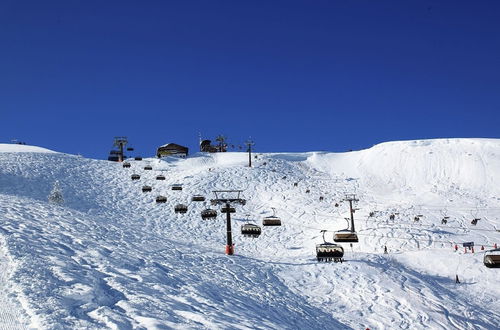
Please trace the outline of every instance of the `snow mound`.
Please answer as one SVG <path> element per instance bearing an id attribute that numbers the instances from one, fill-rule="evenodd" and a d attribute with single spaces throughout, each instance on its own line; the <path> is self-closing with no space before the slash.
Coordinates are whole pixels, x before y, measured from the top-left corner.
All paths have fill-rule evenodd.
<path id="1" fill-rule="evenodd" d="M 1 144 L 0 142 L 0 152 L 7 153 L 56 153 L 56 152 L 45 148 L 34 146 L 27 145 L 13 144 Z"/>

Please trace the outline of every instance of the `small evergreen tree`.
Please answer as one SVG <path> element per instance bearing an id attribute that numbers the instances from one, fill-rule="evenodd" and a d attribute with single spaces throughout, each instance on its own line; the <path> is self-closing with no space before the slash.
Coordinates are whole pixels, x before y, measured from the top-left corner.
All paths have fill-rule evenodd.
<path id="1" fill-rule="evenodd" d="M 51 192 L 48 197 L 48 199 L 49 203 L 56 204 L 60 205 L 64 203 L 64 200 L 60 189 L 59 182 L 60 181 L 55 181 L 53 188 Z"/>

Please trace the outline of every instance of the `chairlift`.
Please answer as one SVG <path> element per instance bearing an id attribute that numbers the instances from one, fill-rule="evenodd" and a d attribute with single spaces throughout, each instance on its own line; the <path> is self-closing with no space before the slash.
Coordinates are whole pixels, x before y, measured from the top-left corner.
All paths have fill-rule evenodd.
<path id="1" fill-rule="evenodd" d="M 449 220 L 449 216 L 444 216 L 441 221 L 441 224 L 447 224 L 448 220 Z"/>
<path id="2" fill-rule="evenodd" d="M 334 261 L 335 262 L 343 262 L 344 251 L 343 247 L 337 244 L 326 242 L 324 235 L 325 235 L 326 230 L 322 230 L 324 243 L 318 244 L 316 246 L 316 257 L 319 262 L 323 261 L 328 262 Z"/>
<path id="3" fill-rule="evenodd" d="M 281 226 L 281 220 L 280 218 L 276 216 L 276 212 L 275 208 L 272 208 L 273 212 L 273 215 L 271 216 L 265 217 L 262 222 L 263 226 Z"/>
<path id="4" fill-rule="evenodd" d="M 139 156 L 136 156 L 134 159 L 137 161 L 142 161 L 143 158 Z"/>
<path id="5" fill-rule="evenodd" d="M 130 168 L 131 166 L 132 165 L 128 162 L 124 162 L 122 166 L 124 167 L 122 168 Z"/>
<path id="6" fill-rule="evenodd" d="M 202 195 L 194 195 L 191 200 L 194 201 L 205 201 L 205 197 Z"/>
<path id="7" fill-rule="evenodd" d="M 255 238 L 259 237 L 261 233 L 261 227 L 255 224 L 248 223 L 241 226 L 241 234 L 245 237 L 250 237 Z"/>
<path id="8" fill-rule="evenodd" d="M 140 179 L 140 175 L 136 174 L 133 174 L 131 177 L 132 180 L 139 180 Z"/>
<path id="9" fill-rule="evenodd" d="M 206 209 L 201 212 L 201 216 L 203 220 L 209 219 L 213 219 L 217 217 L 217 211 L 213 209 Z"/>
<path id="10" fill-rule="evenodd" d="M 358 238 L 357 233 L 351 229 L 347 228 L 347 229 L 340 230 L 335 232 L 334 235 L 334 240 L 335 242 L 356 243 L 359 241 Z M 350 219 L 349 218 L 345 218 L 349 227 L 349 223 Z"/>
<path id="11" fill-rule="evenodd" d="M 143 186 L 142 188 L 142 192 L 150 192 L 152 191 L 152 187 L 150 186 Z"/>
<path id="12" fill-rule="evenodd" d="M 152 166 L 148 165 L 144 167 L 144 170 L 152 170 Z"/>
<path id="13" fill-rule="evenodd" d="M 180 184 L 174 184 L 171 186 L 171 190 L 175 190 L 178 191 L 182 190 L 182 185 Z"/>
<path id="14" fill-rule="evenodd" d="M 390 214 L 389 219 L 391 220 L 395 220 L 395 214 Z"/>
<path id="15" fill-rule="evenodd" d="M 177 204 L 174 209 L 175 213 L 179 213 L 183 214 L 187 212 L 188 208 L 186 205 L 182 204 Z"/>
<path id="16" fill-rule="evenodd" d="M 260 226 L 248 222 L 249 215 L 247 215 L 247 220 L 246 218 L 247 223 L 241 226 L 241 234 L 245 237 L 250 237 L 255 238 L 259 237 L 261 233 L 261 229 Z"/>
<path id="17" fill-rule="evenodd" d="M 334 242 L 351 243 L 355 243 L 359 242 L 359 240 L 356 232 L 354 232 L 348 229 L 343 229 L 345 230 L 340 230 L 335 232 L 334 237 Z"/>
<path id="18" fill-rule="evenodd" d="M 475 226 L 479 220 L 482 220 L 479 218 L 474 218 L 471 222 L 471 224 Z"/>
<path id="19" fill-rule="evenodd" d="M 165 196 L 157 196 L 156 199 L 156 203 L 166 203 L 167 199 Z"/>
<path id="20" fill-rule="evenodd" d="M 494 250 L 490 250 L 486 251 L 484 257 L 483 262 L 486 267 L 491 268 L 500 268 L 500 249 L 492 249 Z"/>
<path id="21" fill-rule="evenodd" d="M 165 176 L 161 175 L 157 175 L 159 176 L 156 176 L 156 180 L 165 180 Z"/>

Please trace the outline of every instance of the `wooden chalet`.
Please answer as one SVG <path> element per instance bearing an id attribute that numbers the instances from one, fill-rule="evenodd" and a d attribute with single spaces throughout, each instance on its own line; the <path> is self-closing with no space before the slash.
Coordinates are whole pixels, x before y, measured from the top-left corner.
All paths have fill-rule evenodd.
<path id="1" fill-rule="evenodd" d="M 169 143 L 159 147 L 156 154 L 158 158 L 169 156 L 176 156 L 184 158 L 188 155 L 188 148 L 174 143 Z"/>

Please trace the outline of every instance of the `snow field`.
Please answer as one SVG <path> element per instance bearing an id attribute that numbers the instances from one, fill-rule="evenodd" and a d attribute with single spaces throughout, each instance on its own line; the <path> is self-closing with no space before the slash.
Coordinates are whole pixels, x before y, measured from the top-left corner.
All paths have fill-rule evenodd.
<path id="1" fill-rule="evenodd" d="M 247 153 L 232 153 L 194 156 L 185 160 L 176 159 L 133 161 L 131 169 L 123 169 L 120 164 L 61 154 L 0 152 L 0 236 L 5 239 L 4 254 L 16 264 L 7 280 L 12 298 L 22 324 L 43 328 L 64 327 L 105 328 L 311 328 L 427 328 L 494 329 L 500 322 L 498 295 L 500 289 L 498 271 L 483 267 L 480 246 L 476 246 L 476 253 L 454 252 L 453 244 L 468 241 L 487 246 L 500 243 L 498 231 L 500 140 L 456 139 L 385 143 L 363 151 L 345 153 L 257 154 L 253 168 L 246 167 Z M 345 229 L 348 206 L 342 199 L 346 193 L 356 193 L 360 200 L 355 215 L 360 244 L 344 244 L 346 262 L 342 264 L 317 263 L 314 254 L 315 244 L 323 242 L 319 230 L 327 228 L 330 241 L 334 230 Z M 243 189 L 247 204 L 237 207 L 233 219 L 233 237 L 237 256 L 224 256 L 225 224 L 223 215 L 212 221 L 201 219 L 200 212 L 208 206 L 214 189 Z M 283 222 L 283 227 L 264 227 L 262 235 L 256 239 L 243 238 L 238 231 L 249 213 L 249 220 L 260 225 L 263 217 L 272 214 L 271 207 L 275 207 Z M 47 197 L 56 179 L 60 182 L 65 202 L 63 206 L 48 204 Z M 173 214 L 173 208 L 178 203 L 189 205 L 187 214 Z M 193 194 L 202 194 L 208 199 L 204 202 L 190 202 Z M 157 195 L 167 196 L 167 204 L 155 204 Z M 183 183 L 183 191 L 171 191 L 171 184 Z M 151 193 L 141 193 L 141 187 L 146 184 L 154 187 Z M 471 217 L 481 217 L 476 227 L 470 224 Z M 139 182 L 129 179 L 133 172 L 141 175 Z M 451 217 L 447 225 L 440 224 L 444 214 Z M 167 176 L 165 181 L 154 180 L 159 173 Z M 453 280 L 458 273 L 463 284 L 457 285 Z M 424 215 L 419 222 L 412 221 L 416 214 Z M 147 163 L 154 167 L 152 171 L 142 170 Z M 383 255 L 383 246 L 388 246 L 389 254 Z M 395 220 L 388 219 L 392 213 L 398 213 Z"/>

